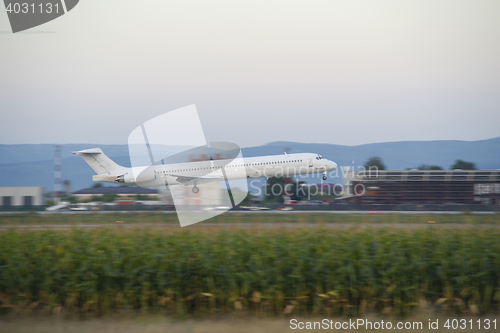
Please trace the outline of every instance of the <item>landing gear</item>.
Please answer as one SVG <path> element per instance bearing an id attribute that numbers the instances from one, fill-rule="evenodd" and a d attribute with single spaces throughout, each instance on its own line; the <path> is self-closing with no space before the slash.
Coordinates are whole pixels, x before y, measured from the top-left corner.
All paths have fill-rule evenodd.
<path id="1" fill-rule="evenodd" d="M 323 178 L 321 179 L 326 180 L 327 180 L 327 177 L 326 172 L 323 172 Z"/>
<path id="2" fill-rule="evenodd" d="M 192 189 L 192 192 L 195 193 L 195 194 L 199 192 L 199 188 L 195 185 Z"/>

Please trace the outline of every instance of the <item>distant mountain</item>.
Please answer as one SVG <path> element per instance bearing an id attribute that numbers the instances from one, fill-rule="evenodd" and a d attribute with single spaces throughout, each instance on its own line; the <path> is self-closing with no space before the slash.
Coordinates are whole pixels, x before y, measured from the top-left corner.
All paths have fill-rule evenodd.
<path id="1" fill-rule="evenodd" d="M 347 146 L 331 144 L 308 144 L 292 142 L 272 142 L 263 146 L 242 148 L 243 155 L 248 157 L 264 155 L 281 154 L 286 150 L 290 153 L 299 152 L 314 152 L 334 161 L 340 166 L 362 166 L 370 156 L 379 156 L 388 169 L 396 170 L 398 169 L 415 168 L 422 164 L 433 165 L 438 165 L 445 169 L 449 169 L 456 159 L 474 162 L 479 169 L 500 169 L 500 138 L 476 141 L 457 141 L 453 140 L 433 141 L 411 141 L 378 143 L 353 146 Z M 49 192 L 53 190 L 54 151 L 52 144 L 24 144 L 22 145 L 0 145 L 0 186 L 42 186 Z M 97 147 L 101 148 L 107 155 L 121 165 L 130 166 L 127 145 L 70 144 L 62 146 L 62 180 L 70 180 L 72 191 L 92 186 L 92 179 L 93 171 L 81 158 L 68 152 Z M 342 179 L 329 179 L 334 183 L 339 183 Z M 313 183 L 320 178 L 312 178 Z"/>
<path id="2" fill-rule="evenodd" d="M 25 144 L 21 145 L 0 145 L 0 186 L 43 186 L 45 191 L 49 192 L 53 191 L 54 175 L 54 145 L 48 144 Z M 127 145 L 107 145 L 85 144 L 68 144 L 62 146 L 62 180 L 70 180 L 72 191 L 93 186 L 92 177 L 95 173 L 81 157 L 69 153 L 71 152 L 91 148 L 100 147 L 111 158 L 120 165 L 126 166 L 130 166 L 130 162 Z"/>
<path id="3" fill-rule="evenodd" d="M 246 153 L 261 152 L 266 154 L 281 153 L 288 147 L 293 152 L 316 152 L 334 161 L 340 165 L 352 165 L 354 160 L 354 166 L 363 165 L 369 157 L 378 156 L 382 159 L 387 168 L 394 170 L 410 168 L 416 168 L 422 164 L 441 166 L 444 169 L 448 169 L 454 164 L 455 160 L 460 159 L 475 163 L 478 169 L 500 169 L 500 137 L 492 139 L 476 141 L 443 140 L 439 141 L 409 141 L 377 143 L 354 146 L 347 146 L 331 144 L 308 144 L 289 142 L 272 142 L 261 147 L 247 148 Z"/>

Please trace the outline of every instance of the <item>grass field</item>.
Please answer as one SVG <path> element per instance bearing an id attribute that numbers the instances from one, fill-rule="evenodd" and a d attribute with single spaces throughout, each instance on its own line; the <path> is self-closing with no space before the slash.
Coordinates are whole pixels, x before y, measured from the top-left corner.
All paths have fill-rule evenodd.
<path id="1" fill-rule="evenodd" d="M 433 221 L 437 224 L 491 224 L 500 225 L 500 214 L 382 214 L 378 213 L 370 214 L 337 214 L 312 212 L 302 213 L 260 213 L 232 212 L 220 215 L 197 225 L 210 224 L 224 224 L 247 223 L 251 224 L 266 223 L 289 223 L 306 224 L 313 223 L 317 224 L 326 223 L 376 224 L 385 223 L 412 224 L 428 224 L 428 221 Z M 34 225 L 43 224 L 94 224 L 98 225 L 122 223 L 127 224 L 172 224 L 178 226 L 178 220 L 175 213 L 152 212 L 135 213 L 109 212 L 111 213 L 59 214 L 41 214 L 35 213 L 15 214 L 0 214 L 0 226 Z"/>
<path id="2" fill-rule="evenodd" d="M 86 318 L 133 314 L 166 315 L 173 318 L 224 318 L 230 316 L 272 317 L 303 316 L 354 317 L 366 314 L 402 318 L 418 315 L 427 308 L 444 315 L 490 315 L 498 313 L 500 300 L 500 229 L 496 228 L 498 215 L 366 215 L 304 214 L 233 214 L 223 214 L 215 220 L 222 225 L 248 222 L 252 228 L 179 228 L 173 214 L 141 214 L 9 215 L 0 217 L 0 225 L 105 223 L 108 227 L 84 230 L 76 228 L 61 230 L 20 230 L 16 228 L 0 232 L 0 315 L 7 318 L 21 316 L 54 316 Z M 352 223 L 352 228 L 340 230 L 325 228 L 332 223 Z M 391 228 L 390 224 L 425 224 L 425 228 Z M 122 223 L 153 224 L 158 227 L 121 228 Z M 359 224 L 376 225 L 382 223 L 390 226 L 381 228 L 359 228 Z M 297 223 L 298 228 L 278 228 L 281 222 Z M 466 224 L 467 228 L 439 228 L 447 225 Z M 274 229 L 265 228 L 266 223 L 277 223 Z M 165 223 L 173 227 L 160 228 Z M 430 218 L 437 223 L 428 225 Z"/>

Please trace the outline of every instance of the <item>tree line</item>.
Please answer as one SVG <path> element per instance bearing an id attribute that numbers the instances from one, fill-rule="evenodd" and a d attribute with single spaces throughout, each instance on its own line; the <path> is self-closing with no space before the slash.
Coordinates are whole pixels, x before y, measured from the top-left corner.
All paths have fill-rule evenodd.
<path id="1" fill-rule="evenodd" d="M 371 157 L 365 162 L 364 167 L 367 169 L 376 167 L 379 170 L 386 170 L 386 167 L 381 158 L 377 156 L 373 156 L 375 157 Z M 461 170 L 477 170 L 475 163 L 471 162 L 464 161 L 460 159 L 457 159 L 454 164 L 450 168 L 450 170 L 460 169 Z M 415 169 L 422 170 L 445 170 L 441 166 L 435 165 L 431 165 L 421 164 Z M 414 168 L 409 168 L 406 170 L 413 169 Z"/>

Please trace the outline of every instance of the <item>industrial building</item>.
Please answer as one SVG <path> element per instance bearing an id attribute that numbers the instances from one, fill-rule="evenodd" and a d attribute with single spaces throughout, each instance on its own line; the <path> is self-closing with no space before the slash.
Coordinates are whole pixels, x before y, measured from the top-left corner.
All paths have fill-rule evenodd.
<path id="1" fill-rule="evenodd" d="M 43 187 L 0 187 L 0 206 L 4 207 L 19 206 L 39 206 L 44 204 L 43 199 Z"/>
<path id="2" fill-rule="evenodd" d="M 353 195 L 352 202 L 359 204 L 469 204 L 500 205 L 500 170 L 392 170 L 370 171 L 364 170 L 362 171 L 350 171 L 346 173 L 345 180 L 346 193 Z"/>

